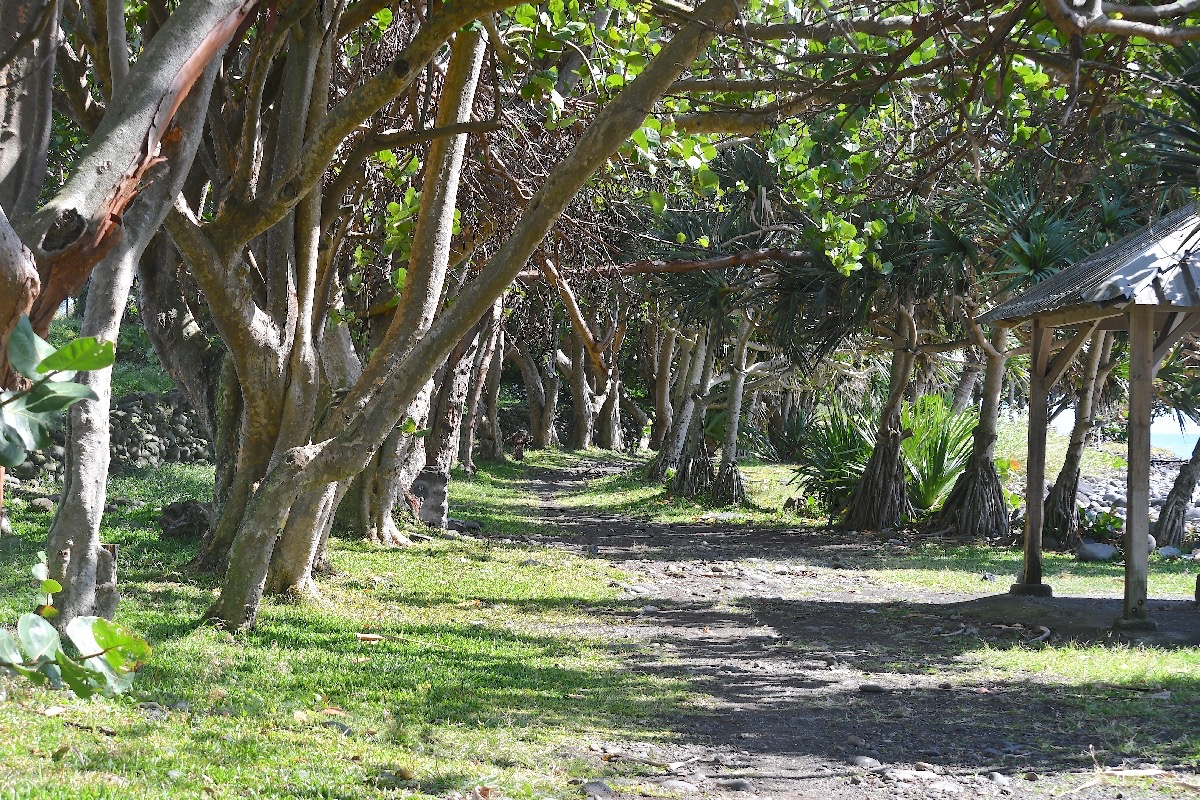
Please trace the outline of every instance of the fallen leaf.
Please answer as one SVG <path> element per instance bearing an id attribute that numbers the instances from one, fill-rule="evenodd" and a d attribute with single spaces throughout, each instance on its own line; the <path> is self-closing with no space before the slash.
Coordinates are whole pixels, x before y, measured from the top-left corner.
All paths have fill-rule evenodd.
<path id="1" fill-rule="evenodd" d="M 347 713 L 342 709 L 338 707 L 329 707 L 322 709 L 320 713 L 329 716 L 347 716 Z"/>
<path id="2" fill-rule="evenodd" d="M 50 706 L 42 711 L 43 716 L 50 717 L 55 717 L 65 713 L 67 709 L 61 706 Z"/>
<path id="3" fill-rule="evenodd" d="M 378 634 L 362 633 L 356 633 L 355 635 L 358 640 L 367 643 L 377 643 L 385 640 L 384 636 Z"/>
<path id="4" fill-rule="evenodd" d="M 364 664 L 369 662 L 370 658 L 366 656 L 359 656 L 361 657 L 356 657 L 351 661 L 356 664 Z"/>

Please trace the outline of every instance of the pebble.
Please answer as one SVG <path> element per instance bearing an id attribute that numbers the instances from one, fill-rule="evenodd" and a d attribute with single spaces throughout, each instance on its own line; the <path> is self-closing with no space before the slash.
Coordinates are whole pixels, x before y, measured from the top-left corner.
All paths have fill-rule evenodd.
<path id="1" fill-rule="evenodd" d="M 37 497 L 29 504 L 34 508 L 49 513 L 53 512 L 55 508 L 54 502 L 45 497 Z"/>
<path id="2" fill-rule="evenodd" d="M 591 798 L 599 798 L 599 800 L 609 800 L 616 797 L 616 793 L 605 783 L 601 781 L 588 781 L 582 785 L 581 789 L 586 797 Z"/>
<path id="3" fill-rule="evenodd" d="M 672 791 L 687 793 L 694 793 L 699 791 L 699 787 L 687 781 L 676 779 L 671 779 L 660 784 L 661 788 Z"/>
<path id="4" fill-rule="evenodd" d="M 888 689 L 877 683 L 864 683 L 859 685 L 859 691 L 865 693 L 887 693 Z"/>
<path id="5" fill-rule="evenodd" d="M 321 723 L 323 726 L 334 730 L 344 736 L 352 736 L 354 732 L 350 726 L 335 720 L 331 720 Z"/>
<path id="6" fill-rule="evenodd" d="M 641 614 L 651 614 L 659 612 L 661 610 L 659 607 L 652 605 L 646 605 L 641 608 L 640 611 Z"/>
<path id="7" fill-rule="evenodd" d="M 721 788 L 737 792 L 754 792 L 753 786 L 750 781 L 742 778 L 737 778 L 733 779 L 720 779 L 716 780 L 716 785 Z"/>
<path id="8" fill-rule="evenodd" d="M 876 770 L 883 766 L 881 762 L 874 758 L 863 755 L 853 757 L 852 762 L 853 765 L 866 770 Z"/>
<path id="9" fill-rule="evenodd" d="M 931 782 L 927 787 L 928 791 L 932 792 L 953 793 L 957 793 L 962 791 L 962 787 L 957 783 L 951 780 L 943 779 Z"/>
<path id="10" fill-rule="evenodd" d="M 1008 786 L 1011 782 L 1009 777 L 1001 773 L 993 771 L 993 772 L 988 773 L 988 779 L 994 783 L 1003 786 Z"/>

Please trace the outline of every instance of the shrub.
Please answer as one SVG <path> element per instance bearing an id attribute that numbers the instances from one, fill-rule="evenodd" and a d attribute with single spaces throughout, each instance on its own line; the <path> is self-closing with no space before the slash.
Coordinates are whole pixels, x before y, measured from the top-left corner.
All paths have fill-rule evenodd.
<path id="1" fill-rule="evenodd" d="M 816 499 L 820 509 L 831 517 L 841 510 L 864 471 L 874 445 L 874 437 L 864 424 L 863 413 L 848 408 L 839 401 L 825 408 L 823 413 L 801 417 L 789 432 L 798 465 L 795 480 L 805 492 Z"/>
<path id="2" fill-rule="evenodd" d="M 951 404 L 939 395 L 924 395 L 912 404 L 906 404 L 901 411 L 902 425 L 912 433 L 902 441 L 902 455 L 909 477 L 910 499 L 915 509 L 926 513 L 939 507 L 964 469 L 972 451 L 972 434 L 977 422 L 975 413 L 954 413 Z"/>

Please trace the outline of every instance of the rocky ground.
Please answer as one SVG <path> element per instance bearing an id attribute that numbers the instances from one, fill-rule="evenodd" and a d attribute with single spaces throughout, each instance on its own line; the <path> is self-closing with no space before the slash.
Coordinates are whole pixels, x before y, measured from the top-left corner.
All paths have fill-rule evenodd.
<path id="1" fill-rule="evenodd" d="M 1019 599 L 1004 594 L 950 595 L 887 586 L 854 567 L 855 550 L 875 546 L 859 537 L 840 539 L 825 531 L 747 529 L 716 524 L 664 525 L 570 510 L 556 503 L 558 492 L 609 467 L 593 465 L 583 469 L 546 471 L 533 487 L 558 535 L 540 538 L 548 546 L 580 548 L 635 577 L 620 586 L 626 600 L 602 611 L 618 625 L 596 626 L 633 643 L 630 668 L 684 679 L 701 699 L 669 722 L 676 735 L 668 743 L 588 742 L 579 751 L 597 764 L 597 779 L 582 785 L 584 795 L 605 798 L 646 796 L 796 798 L 1052 797 L 1131 798 L 1200 790 L 1200 778 L 1186 764 L 1154 763 L 1113 753 L 1111 737 L 1080 712 L 1078 692 L 1032 676 L 995 677 L 968 655 L 985 644 L 1000 648 L 1046 640 L 1114 641 L 1108 626 L 1121 610 L 1118 598 Z M 1200 616 L 1190 601 L 1155 602 L 1160 631 L 1141 641 L 1169 647 L 1200 645 Z M 1142 725 L 1137 735 L 1153 739 L 1186 736 L 1200 721 L 1200 709 L 1180 707 L 1155 731 Z M 1172 703 L 1163 693 L 1135 702 Z M 1125 777 L 1099 774 L 1101 768 L 1124 771 Z"/>
<path id="2" fill-rule="evenodd" d="M 212 451 L 207 432 L 197 415 L 186 406 L 178 394 L 139 393 L 114 400 L 110 421 L 110 453 L 112 469 L 119 472 L 167 463 L 212 462 Z M 12 468 L 6 478 L 10 485 L 42 479 L 62 479 L 64 467 L 64 429 L 60 426 L 53 431 L 54 445 L 46 450 L 31 453 L 27 461 Z"/>

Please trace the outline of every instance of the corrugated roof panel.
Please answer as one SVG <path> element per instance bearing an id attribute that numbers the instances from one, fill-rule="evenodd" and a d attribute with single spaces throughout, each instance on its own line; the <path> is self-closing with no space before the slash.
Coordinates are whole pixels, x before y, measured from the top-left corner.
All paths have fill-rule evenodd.
<path id="1" fill-rule="evenodd" d="M 986 313 L 977 320 L 982 323 L 1019 322 L 1050 313 L 1078 308 L 1093 308 L 1125 303 L 1131 300 L 1138 304 L 1200 306 L 1200 259 L 1192 252 L 1200 247 L 1200 217 L 1195 204 L 1190 204 L 1150 224 L 1141 230 L 1044 280 Z"/>

